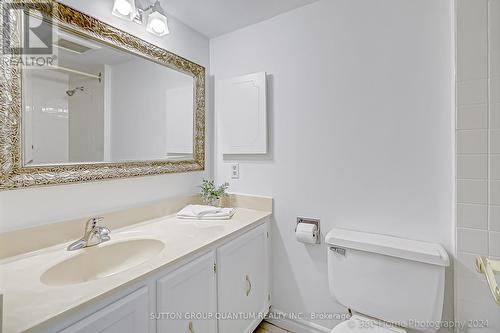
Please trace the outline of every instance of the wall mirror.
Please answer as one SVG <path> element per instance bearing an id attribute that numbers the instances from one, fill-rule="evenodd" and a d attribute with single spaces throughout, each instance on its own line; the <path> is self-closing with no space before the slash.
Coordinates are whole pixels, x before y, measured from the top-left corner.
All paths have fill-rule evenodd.
<path id="1" fill-rule="evenodd" d="M 203 67 L 54 1 L 43 2 L 35 1 L 22 2 L 30 8 L 12 13 L 18 17 L 10 23 L 7 39 L 25 47 L 26 27 L 42 25 L 37 20 L 51 27 L 45 31 L 50 37 L 51 55 L 56 61 L 46 61 L 41 65 L 28 65 L 21 54 L 4 55 L 10 61 L 3 61 L 1 78 L 4 89 L 2 99 L 10 102 L 2 104 L 1 139 L 1 189 L 35 186 L 200 170 L 204 169 L 205 71 Z M 6 20 L 5 11 L 1 17 Z"/>

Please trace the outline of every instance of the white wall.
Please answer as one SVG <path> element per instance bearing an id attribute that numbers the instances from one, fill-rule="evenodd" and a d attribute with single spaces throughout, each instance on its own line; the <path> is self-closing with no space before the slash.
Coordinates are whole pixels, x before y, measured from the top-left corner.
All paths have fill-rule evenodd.
<path id="1" fill-rule="evenodd" d="M 175 196 L 180 194 L 193 193 L 198 190 L 196 186 L 201 183 L 202 177 L 209 177 L 211 159 L 207 157 L 207 171 L 166 175 L 159 176 L 101 182 L 9 191 L 0 192 L 0 232 L 63 219 L 85 216 L 153 200 Z M 111 14 L 112 1 L 97 1 L 63 0 L 62 2 L 126 31 L 204 66 L 208 69 L 209 63 L 209 51 L 208 40 L 200 34 L 185 26 L 174 18 L 169 18 L 170 35 L 162 37 L 156 37 L 146 32 L 144 26 L 118 19 Z M 207 123 L 209 130 L 212 123 L 211 110 L 207 107 Z M 211 144 L 207 143 L 207 156 L 210 156 Z M 211 134 L 208 130 L 208 142 L 210 142 Z"/>
<path id="2" fill-rule="evenodd" d="M 323 0 L 269 20 L 211 40 L 211 73 L 216 80 L 258 71 L 268 71 L 269 96 L 270 153 L 264 156 L 223 157 L 220 153 L 221 142 L 216 142 L 216 177 L 218 182 L 230 181 L 232 191 L 268 195 L 275 198 L 275 220 L 273 234 L 273 308 L 290 312 L 341 312 L 346 311 L 330 298 L 327 284 L 326 245 L 306 246 L 295 241 L 294 229 L 297 216 L 321 217 L 323 235 L 334 226 L 387 234 L 442 243 L 449 251 L 453 249 L 453 0 Z M 233 160 L 240 163 L 240 180 L 230 180 L 230 165 Z M 331 328 L 335 322 L 317 320 L 318 324 Z M 450 313 L 452 299 L 445 310 Z"/>
<path id="3" fill-rule="evenodd" d="M 458 93 L 456 134 L 457 138 L 457 235 L 456 246 L 458 251 L 455 275 L 455 312 L 459 321 L 477 320 L 477 324 L 487 322 L 487 327 L 476 331 L 486 333 L 500 332 L 500 308 L 495 303 L 483 276 L 476 272 L 474 262 L 476 256 L 481 255 L 500 259 L 500 83 L 500 17 L 500 0 L 457 0 L 457 88 Z"/>

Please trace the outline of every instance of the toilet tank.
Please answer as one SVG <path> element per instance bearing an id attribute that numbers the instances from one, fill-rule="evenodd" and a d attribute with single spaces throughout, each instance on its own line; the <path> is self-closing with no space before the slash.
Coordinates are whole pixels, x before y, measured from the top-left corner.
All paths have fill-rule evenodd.
<path id="1" fill-rule="evenodd" d="M 325 241 L 328 246 L 328 262 L 329 290 L 339 303 L 356 312 L 404 327 L 429 332 L 435 331 L 433 325 L 441 320 L 443 307 L 445 280 L 445 269 L 449 264 L 449 258 L 442 245 L 377 234 L 341 229 L 332 229 L 327 235 Z"/>

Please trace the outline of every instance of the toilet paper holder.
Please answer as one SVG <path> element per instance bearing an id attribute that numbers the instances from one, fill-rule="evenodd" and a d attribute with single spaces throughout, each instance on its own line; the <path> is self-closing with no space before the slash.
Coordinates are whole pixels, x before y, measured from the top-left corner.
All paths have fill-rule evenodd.
<path id="1" fill-rule="evenodd" d="M 317 231 L 317 237 L 316 244 L 320 244 L 321 240 L 320 234 L 321 236 L 320 229 L 320 219 L 309 218 L 301 217 L 297 217 L 296 227 L 295 228 L 295 232 L 297 231 L 297 227 L 299 223 L 311 224 L 316 225 Z"/>

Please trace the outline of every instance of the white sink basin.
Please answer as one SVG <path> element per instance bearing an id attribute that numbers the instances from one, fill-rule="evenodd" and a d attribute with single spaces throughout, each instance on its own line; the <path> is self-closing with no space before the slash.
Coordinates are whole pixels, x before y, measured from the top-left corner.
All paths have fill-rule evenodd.
<path id="1" fill-rule="evenodd" d="M 155 256 L 163 250 L 165 244 L 159 240 L 149 239 L 138 239 L 112 243 L 104 245 L 83 249 L 81 253 L 57 264 L 53 266 L 43 273 L 40 279 L 42 283 L 52 286 L 61 286 L 81 283 L 102 278 L 119 273 L 145 262 Z"/>

